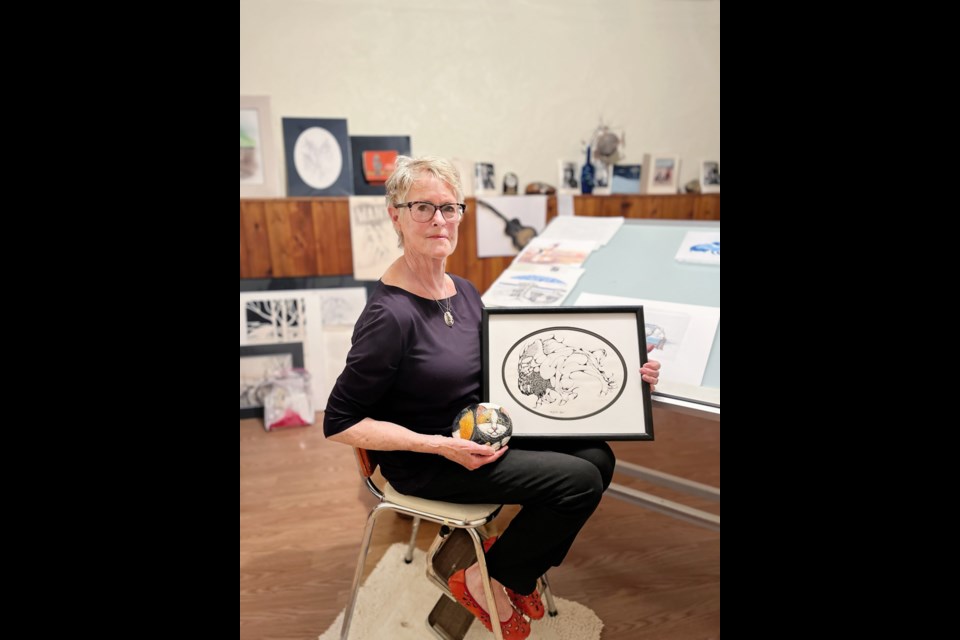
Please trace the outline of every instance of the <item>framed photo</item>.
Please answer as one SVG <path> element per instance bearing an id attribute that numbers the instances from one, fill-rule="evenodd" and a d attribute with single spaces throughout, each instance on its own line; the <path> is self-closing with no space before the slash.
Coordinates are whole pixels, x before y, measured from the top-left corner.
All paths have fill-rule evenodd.
<path id="1" fill-rule="evenodd" d="M 613 176 L 611 186 L 611 194 L 640 194 L 640 183 L 642 171 L 642 165 L 622 165 L 618 164 L 613 166 Z"/>
<path id="2" fill-rule="evenodd" d="M 644 154 L 641 175 L 641 194 L 678 194 L 679 168 L 679 155 Z"/>
<path id="3" fill-rule="evenodd" d="M 240 197 L 258 198 L 279 196 L 278 174 L 271 125 L 269 97 L 240 96 Z"/>
<path id="4" fill-rule="evenodd" d="M 481 399 L 506 407 L 512 418 L 514 436 L 589 438 L 609 440 L 653 440 L 652 412 L 649 385 L 641 380 L 639 370 L 646 361 L 646 339 L 642 305 L 617 307 L 523 308 L 489 308 L 483 310 L 482 325 L 483 370 Z"/>
<path id="5" fill-rule="evenodd" d="M 351 152 L 346 119 L 288 118 L 282 118 L 287 176 L 287 193 L 288 197 L 309 196 L 352 196 L 354 188 Z"/>
<path id="6" fill-rule="evenodd" d="M 240 346 L 240 419 L 255 417 L 263 418 L 264 399 L 273 373 L 280 369 L 303 368 L 303 343 L 281 343 Z"/>
<path id="7" fill-rule="evenodd" d="M 396 158 L 400 155 L 410 156 L 411 150 L 410 136 L 350 136 L 350 141 L 353 166 L 354 195 L 385 195 L 385 182 L 395 168 Z"/>
<path id="8" fill-rule="evenodd" d="M 705 160 L 700 162 L 700 173 L 699 177 L 701 193 L 720 193 L 720 161 Z"/>
<path id="9" fill-rule="evenodd" d="M 558 162 L 558 194 L 579 195 L 580 193 L 579 174 L 579 164 L 575 161 L 559 159 Z"/>
<path id="10" fill-rule="evenodd" d="M 494 195 L 498 194 L 496 182 L 495 165 L 489 162 L 476 162 L 474 165 L 474 195 Z"/>

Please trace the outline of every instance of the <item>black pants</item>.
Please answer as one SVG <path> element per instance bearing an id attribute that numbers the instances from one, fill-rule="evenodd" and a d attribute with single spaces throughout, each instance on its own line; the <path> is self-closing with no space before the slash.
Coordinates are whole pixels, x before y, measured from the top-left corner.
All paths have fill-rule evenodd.
<path id="1" fill-rule="evenodd" d="M 420 497 L 459 503 L 500 503 L 521 505 L 522 508 L 486 555 L 490 576 L 520 594 L 530 594 L 535 588 L 537 579 L 550 568 L 562 562 L 577 535 L 599 503 L 603 493 L 611 482 L 615 464 L 614 454 L 606 442 L 568 439 L 518 438 L 510 440 L 508 452 L 497 462 L 472 471 L 453 463 L 427 486 L 416 492 Z"/>

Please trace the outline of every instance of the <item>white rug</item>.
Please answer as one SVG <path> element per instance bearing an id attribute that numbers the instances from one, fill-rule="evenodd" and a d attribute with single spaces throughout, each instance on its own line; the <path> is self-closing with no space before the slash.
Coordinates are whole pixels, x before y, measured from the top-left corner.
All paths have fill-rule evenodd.
<path id="1" fill-rule="evenodd" d="M 425 551 L 415 550 L 413 562 L 408 565 L 402 561 L 407 546 L 396 542 L 387 551 L 360 590 L 356 609 L 351 627 L 350 640 L 420 640 L 435 639 L 436 635 L 427 627 L 427 617 L 442 592 L 425 576 Z M 554 596 L 559 615 L 555 617 L 546 616 L 538 621 L 532 621 L 530 640 L 600 640 L 603 624 L 593 611 L 583 605 Z M 471 626 L 464 640 L 489 640 L 495 636 L 476 620 Z M 344 614 L 342 610 L 331 626 L 320 636 L 318 640 L 339 640 Z"/>

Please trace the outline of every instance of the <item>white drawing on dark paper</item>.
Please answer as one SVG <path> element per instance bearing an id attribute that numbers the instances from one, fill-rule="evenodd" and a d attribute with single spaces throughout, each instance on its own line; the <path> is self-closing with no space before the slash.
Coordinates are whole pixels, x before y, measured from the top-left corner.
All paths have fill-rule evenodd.
<path id="1" fill-rule="evenodd" d="M 513 399 L 538 415 L 560 420 L 583 418 L 598 414 L 615 403 L 622 394 L 627 376 L 625 360 L 615 346 L 595 333 L 571 327 L 554 327 L 525 336 L 512 347 L 504 358 L 503 367 L 504 386 Z"/>

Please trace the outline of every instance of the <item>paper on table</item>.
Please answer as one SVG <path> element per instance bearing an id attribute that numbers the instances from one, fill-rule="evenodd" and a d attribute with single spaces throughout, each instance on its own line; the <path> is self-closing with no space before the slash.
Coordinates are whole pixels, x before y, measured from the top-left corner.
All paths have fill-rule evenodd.
<path id="1" fill-rule="evenodd" d="M 514 265 L 521 264 L 562 265 L 577 267 L 581 265 L 596 248 L 596 242 L 590 241 L 543 239 L 538 237 L 534 239 L 514 261 Z"/>
<path id="2" fill-rule="evenodd" d="M 588 293 L 582 293 L 575 302 L 575 306 L 601 306 L 642 305 L 647 336 L 647 343 L 657 345 L 648 357 L 660 361 L 663 365 L 660 376 L 662 380 L 678 382 L 697 386 L 701 385 L 719 322 L 721 308 Z"/>
<path id="3" fill-rule="evenodd" d="M 704 264 L 720 265 L 720 230 L 715 231 L 691 231 L 687 232 L 675 256 L 676 261 Z"/>
<path id="4" fill-rule="evenodd" d="M 539 237 L 554 240 L 567 240 L 592 241 L 596 243 L 598 247 L 606 244 L 616 233 L 624 223 L 624 217 L 594 217 L 574 216 L 554 219 Z"/>
<path id="5" fill-rule="evenodd" d="M 502 273 L 482 297 L 485 307 L 540 306 L 559 306 L 574 287 L 585 270 L 577 267 L 537 265 L 515 265 Z"/>

